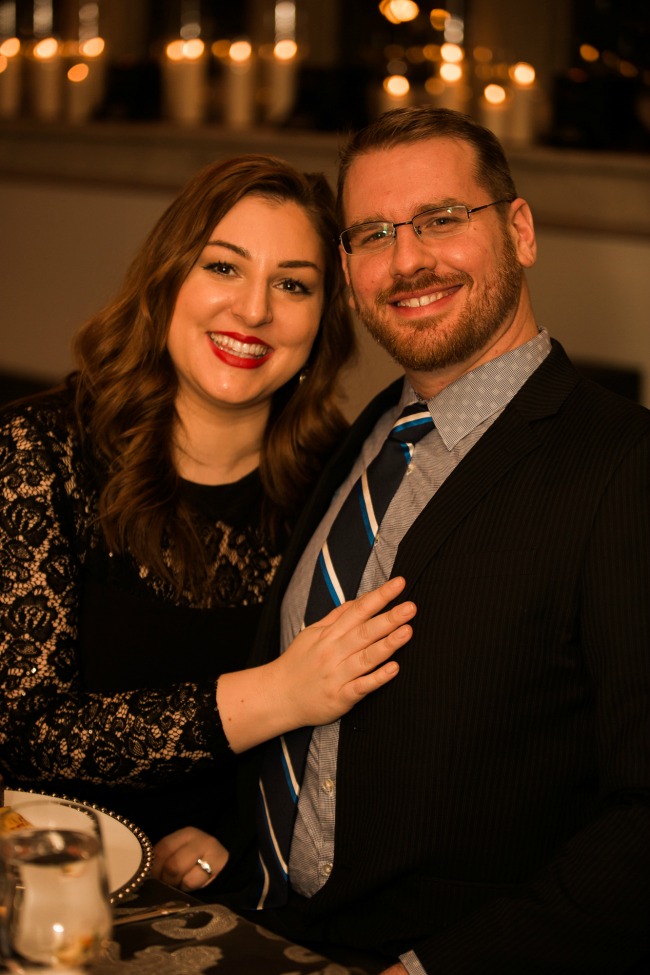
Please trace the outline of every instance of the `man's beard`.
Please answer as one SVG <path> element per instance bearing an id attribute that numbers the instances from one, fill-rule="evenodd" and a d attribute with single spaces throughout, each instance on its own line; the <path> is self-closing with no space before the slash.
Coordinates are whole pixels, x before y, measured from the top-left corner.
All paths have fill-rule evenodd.
<path id="1" fill-rule="evenodd" d="M 424 272 L 409 280 L 402 279 L 390 289 L 378 294 L 373 308 L 361 307 L 352 289 L 356 312 L 370 334 L 405 370 L 428 372 L 472 360 L 498 333 L 518 302 L 521 290 L 523 272 L 511 237 L 503 232 L 503 251 L 493 277 L 486 281 L 483 293 L 472 298 L 471 288 L 474 282 L 470 275 L 460 272 L 444 277 L 432 272 Z M 381 315 L 381 309 L 389 303 L 393 297 L 411 291 L 415 292 L 433 288 L 451 288 L 460 284 L 469 289 L 467 305 L 450 329 L 446 329 L 447 316 L 442 314 L 394 325 L 389 324 Z"/>

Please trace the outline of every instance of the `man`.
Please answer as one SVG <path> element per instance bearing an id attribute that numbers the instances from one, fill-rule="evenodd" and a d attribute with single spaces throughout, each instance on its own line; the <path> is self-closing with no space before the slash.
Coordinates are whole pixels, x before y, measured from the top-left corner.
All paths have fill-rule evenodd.
<path id="1" fill-rule="evenodd" d="M 500 146 L 492 134 L 456 112 L 419 108 L 391 111 L 353 138 L 342 158 L 339 186 L 342 258 L 353 306 L 370 332 L 403 367 L 406 376 L 371 402 L 326 472 L 296 531 L 278 577 L 276 595 L 283 596 L 281 622 L 271 599 L 263 622 L 259 646 L 286 645 L 303 623 L 312 580 L 324 566 L 330 591 L 337 592 L 334 521 L 354 483 L 373 460 L 404 405 L 418 400 L 436 424 L 409 452 L 410 464 L 385 513 L 357 590 L 363 593 L 391 575 L 403 575 L 417 608 L 412 639 L 399 654 L 400 674 L 335 724 L 313 730 L 305 771 L 294 773 L 297 809 L 287 861 L 270 811 L 278 788 L 269 765 L 261 781 L 271 854 L 262 842 L 260 882 L 255 895 L 260 921 L 298 941 L 385 975 L 645 972 L 650 944 L 650 413 L 582 379 L 559 346 L 536 323 L 524 275 L 537 255 L 530 207 L 517 194 Z M 275 866 L 289 865 L 286 896 L 273 879 Z M 287 740 L 282 762 L 291 767 Z"/>

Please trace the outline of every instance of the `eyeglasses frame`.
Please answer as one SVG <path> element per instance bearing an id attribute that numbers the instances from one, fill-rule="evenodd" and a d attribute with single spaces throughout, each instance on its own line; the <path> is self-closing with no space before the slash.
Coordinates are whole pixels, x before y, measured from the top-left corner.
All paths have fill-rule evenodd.
<path id="1" fill-rule="evenodd" d="M 470 221 L 470 215 L 490 207 L 506 203 L 512 203 L 514 198 L 507 198 L 470 208 L 463 204 L 451 204 L 447 206 L 435 207 L 418 212 L 410 220 L 394 223 L 387 221 L 370 221 L 352 226 L 343 230 L 339 236 L 338 241 L 347 255 L 352 256 L 360 256 L 364 254 L 378 253 L 393 245 L 397 238 L 397 227 L 411 225 L 418 239 L 422 239 L 421 232 L 416 229 L 414 222 L 419 218 L 428 214 L 453 208 L 464 209 L 467 215 L 467 224 L 462 225 L 457 231 L 439 236 L 441 240 L 448 236 L 455 236 L 465 231 Z M 352 252 L 346 248 L 343 237 L 351 231 L 364 226 L 371 226 L 374 224 L 392 227 L 392 235 L 386 238 L 385 244 L 374 250 Z"/>

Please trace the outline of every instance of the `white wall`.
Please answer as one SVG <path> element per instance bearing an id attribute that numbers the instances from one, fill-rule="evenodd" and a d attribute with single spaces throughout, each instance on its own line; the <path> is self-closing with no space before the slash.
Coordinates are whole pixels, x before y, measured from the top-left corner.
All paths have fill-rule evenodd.
<path id="1" fill-rule="evenodd" d="M 650 240 L 640 237 L 610 236 L 546 229 L 538 231 L 538 263 L 528 274 L 537 320 L 565 345 L 566 350 L 577 359 L 641 370 L 642 375 L 642 393 L 644 404 L 650 406 Z"/>

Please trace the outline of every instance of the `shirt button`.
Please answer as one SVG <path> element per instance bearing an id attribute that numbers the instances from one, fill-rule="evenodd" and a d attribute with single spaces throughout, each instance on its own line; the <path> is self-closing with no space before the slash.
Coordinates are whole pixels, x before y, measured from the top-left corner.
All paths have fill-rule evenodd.
<path id="1" fill-rule="evenodd" d="M 329 876 L 331 873 L 333 867 L 332 863 L 327 862 L 329 863 L 324 863 L 321 868 L 322 874 L 325 876 Z"/>
<path id="2" fill-rule="evenodd" d="M 326 778 L 321 784 L 322 791 L 328 796 L 332 796 L 334 792 L 334 781 L 330 778 Z"/>

